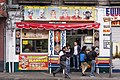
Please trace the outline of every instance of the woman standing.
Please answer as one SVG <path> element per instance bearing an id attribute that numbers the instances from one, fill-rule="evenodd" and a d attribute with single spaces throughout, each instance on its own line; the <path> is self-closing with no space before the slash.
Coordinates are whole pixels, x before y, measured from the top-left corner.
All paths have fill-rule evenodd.
<path id="1" fill-rule="evenodd" d="M 87 64 L 88 59 L 87 61 L 87 55 L 86 50 L 87 46 L 83 46 L 81 51 L 80 54 L 80 58 L 82 71 L 82 76 L 86 76 L 85 71 L 86 71 L 88 67 L 88 62 Z"/>

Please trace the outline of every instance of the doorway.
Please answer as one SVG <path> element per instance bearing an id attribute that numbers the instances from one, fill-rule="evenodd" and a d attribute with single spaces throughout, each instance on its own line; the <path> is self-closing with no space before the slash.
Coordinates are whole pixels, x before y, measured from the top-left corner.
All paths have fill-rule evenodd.
<path id="1" fill-rule="evenodd" d="M 81 45 L 81 36 L 73 35 L 75 36 L 71 35 L 67 35 L 67 42 L 66 40 L 67 45 L 70 45 L 72 49 L 74 46 L 74 42 L 76 41 L 80 47 Z"/>
<path id="2" fill-rule="evenodd" d="M 87 29 L 83 30 L 77 29 L 79 30 L 74 30 L 66 31 L 66 45 L 70 45 L 72 49 L 70 50 L 72 50 L 72 54 L 73 54 L 74 44 L 75 40 L 77 42 L 80 47 L 81 47 L 85 44 L 84 40 L 85 36 L 93 36 L 93 29 L 89 30 Z M 73 65 L 73 59 L 71 56 L 70 63 L 71 63 L 70 66 L 72 69 Z M 86 44 L 91 46 L 93 44 Z"/>

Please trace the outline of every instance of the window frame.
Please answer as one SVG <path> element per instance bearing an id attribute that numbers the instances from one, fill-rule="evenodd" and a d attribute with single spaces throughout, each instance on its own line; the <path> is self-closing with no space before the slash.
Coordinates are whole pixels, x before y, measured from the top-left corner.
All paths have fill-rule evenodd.
<path id="1" fill-rule="evenodd" d="M 45 31 L 48 31 L 48 38 L 23 38 L 22 35 L 23 29 L 21 29 L 21 35 L 20 46 L 21 50 L 20 48 L 20 54 L 29 54 L 27 55 L 31 54 L 29 55 L 33 54 L 34 56 L 34 54 L 36 55 L 39 54 L 37 55 L 42 54 L 49 54 L 49 31 L 47 30 Z M 48 41 L 48 51 L 44 53 L 45 52 L 38 52 L 40 53 L 32 52 L 33 53 L 27 52 L 22 52 L 22 46 L 23 48 L 22 41 L 25 39 L 47 39 Z M 42 31 L 42 30 L 41 29 L 41 31 Z"/>

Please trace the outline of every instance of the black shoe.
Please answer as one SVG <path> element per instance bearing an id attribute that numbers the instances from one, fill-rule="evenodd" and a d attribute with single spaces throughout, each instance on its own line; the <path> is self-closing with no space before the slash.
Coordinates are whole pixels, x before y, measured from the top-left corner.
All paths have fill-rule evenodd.
<path id="1" fill-rule="evenodd" d="M 53 73 L 54 78 L 55 77 L 55 73 Z"/>
<path id="2" fill-rule="evenodd" d="M 71 79 L 70 78 L 70 76 L 66 75 L 65 74 L 65 78 Z"/>
<path id="3" fill-rule="evenodd" d="M 87 75 L 82 73 L 82 76 L 86 76 Z"/>

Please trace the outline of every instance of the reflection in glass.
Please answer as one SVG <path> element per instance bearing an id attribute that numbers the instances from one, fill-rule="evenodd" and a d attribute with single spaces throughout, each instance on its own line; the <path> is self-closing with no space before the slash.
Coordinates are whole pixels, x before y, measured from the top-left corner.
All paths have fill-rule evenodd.
<path id="1" fill-rule="evenodd" d="M 48 39 L 35 39 L 37 40 L 33 39 L 23 39 L 22 42 L 22 52 L 36 53 L 42 53 L 40 52 L 47 53 L 48 51 Z"/>

